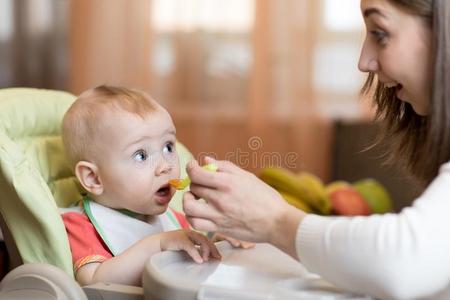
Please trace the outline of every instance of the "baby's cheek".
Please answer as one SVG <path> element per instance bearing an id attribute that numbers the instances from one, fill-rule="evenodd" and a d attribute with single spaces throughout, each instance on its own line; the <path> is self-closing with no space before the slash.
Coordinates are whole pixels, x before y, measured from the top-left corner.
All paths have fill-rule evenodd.
<path id="1" fill-rule="evenodd" d="M 139 178 L 135 178 L 134 180 L 130 180 L 129 184 L 127 188 L 127 193 L 136 196 L 141 197 L 149 193 L 149 191 L 153 189 L 154 176 L 151 174 L 146 174 Z"/>
<path id="2" fill-rule="evenodd" d="M 174 173 L 174 177 L 179 178 L 181 173 L 180 165 L 179 160 L 179 158 L 177 154 L 176 160 L 174 164 L 174 169 L 173 167 Z"/>
<path id="3" fill-rule="evenodd" d="M 174 172 L 173 176 L 174 175 L 173 177 L 175 178 L 179 178 L 180 176 L 181 171 L 180 173 L 180 167 L 178 166 L 179 167 L 175 168 Z"/>

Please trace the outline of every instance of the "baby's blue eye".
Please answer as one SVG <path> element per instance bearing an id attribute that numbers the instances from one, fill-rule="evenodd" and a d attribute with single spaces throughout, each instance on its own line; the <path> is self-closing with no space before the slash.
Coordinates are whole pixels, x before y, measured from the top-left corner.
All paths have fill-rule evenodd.
<path id="1" fill-rule="evenodd" d="M 146 152 L 143 150 L 138 150 L 133 156 L 133 158 L 134 160 L 142 162 L 143 161 L 147 160 L 148 156 Z"/>
<path id="2" fill-rule="evenodd" d="M 174 152 L 174 148 L 175 148 L 173 143 L 171 142 L 169 142 L 164 146 L 163 153 L 172 153 Z"/>

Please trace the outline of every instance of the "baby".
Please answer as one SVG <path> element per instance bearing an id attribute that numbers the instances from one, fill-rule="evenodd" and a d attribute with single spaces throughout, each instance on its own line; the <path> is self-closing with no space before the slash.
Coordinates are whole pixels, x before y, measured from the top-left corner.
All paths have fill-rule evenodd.
<path id="1" fill-rule="evenodd" d="M 145 263 L 153 254 L 166 250 L 185 250 L 194 261 L 200 263 L 211 258 L 220 259 L 220 255 L 214 244 L 203 235 L 191 230 L 181 214 L 167 207 L 175 191 L 168 183 L 170 179 L 179 178 L 179 161 L 176 149 L 175 127 L 168 112 L 143 92 L 124 88 L 108 86 L 99 86 L 81 94 L 65 114 L 63 121 L 63 142 L 77 178 L 87 193 L 80 206 L 62 215 L 70 243 L 76 279 L 82 286 L 100 281 L 134 285 L 141 285 L 141 278 Z"/>

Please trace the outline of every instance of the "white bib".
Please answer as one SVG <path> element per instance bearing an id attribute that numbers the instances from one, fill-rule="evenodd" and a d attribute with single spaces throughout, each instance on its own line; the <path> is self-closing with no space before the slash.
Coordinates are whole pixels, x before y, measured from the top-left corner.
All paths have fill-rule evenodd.
<path id="1" fill-rule="evenodd" d="M 164 214 L 155 216 L 147 217 L 148 222 L 140 220 L 123 212 L 106 207 L 88 199 L 83 199 L 83 205 L 84 211 L 107 246 L 114 256 L 118 255 L 140 240 L 149 235 L 153 235 L 158 233 L 180 229 L 181 227 L 174 214 L 169 207 Z"/>

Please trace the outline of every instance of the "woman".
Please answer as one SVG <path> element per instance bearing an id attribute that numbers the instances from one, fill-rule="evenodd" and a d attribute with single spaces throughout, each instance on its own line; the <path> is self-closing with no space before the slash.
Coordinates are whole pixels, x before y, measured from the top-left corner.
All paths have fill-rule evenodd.
<path id="1" fill-rule="evenodd" d="M 299 260 L 311 271 L 319 274 L 337 286 L 381 298 L 411 299 L 421 297 L 432 297 L 448 288 L 450 275 L 450 219 L 447 215 L 450 210 L 450 108 L 450 0 L 361 0 L 361 8 L 367 30 L 359 64 L 361 71 L 370 73 L 363 90 L 367 92 L 372 85 L 376 84 L 374 99 L 377 105 L 377 117 L 385 122 L 385 141 L 390 147 L 391 158 L 401 163 L 419 180 L 429 186 L 422 196 L 415 200 L 412 206 L 397 214 L 375 215 L 367 217 L 344 217 L 332 218 L 307 214 L 286 204 L 278 193 L 251 174 L 228 162 L 217 161 L 219 168 L 217 173 L 206 172 L 193 163 L 187 168 L 192 181 L 191 192 L 184 195 L 184 209 L 193 227 L 200 230 L 218 231 L 240 239 L 258 242 L 269 242 Z M 197 197 L 207 199 L 209 204 L 196 201 Z"/>

